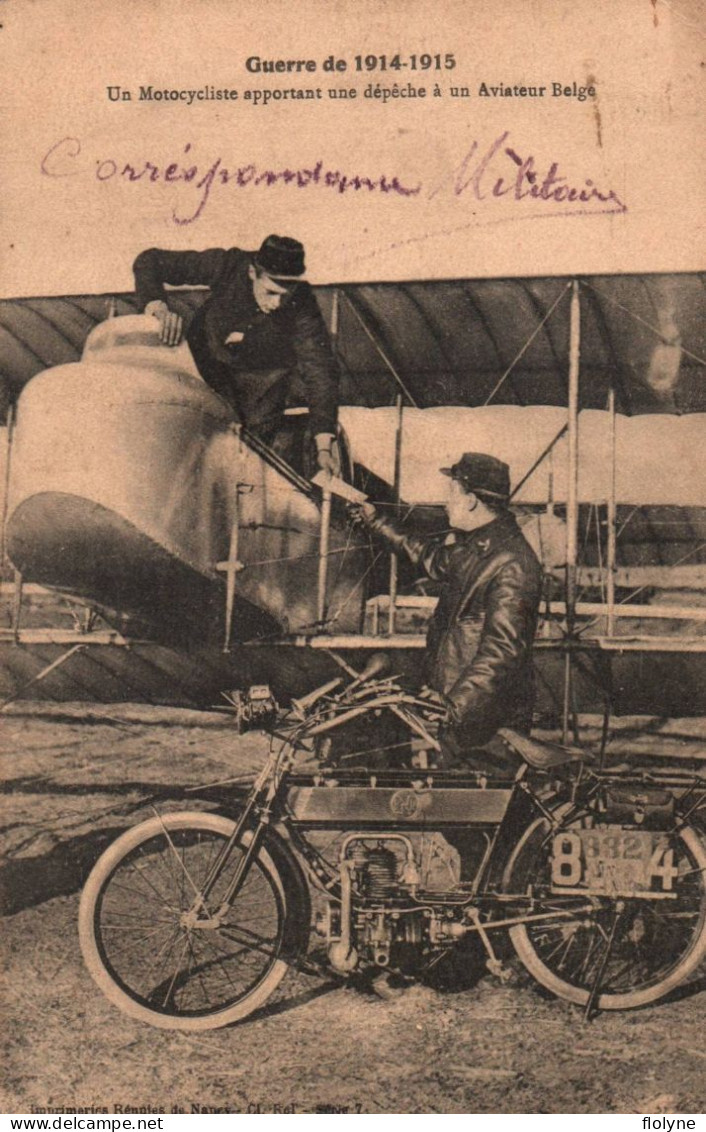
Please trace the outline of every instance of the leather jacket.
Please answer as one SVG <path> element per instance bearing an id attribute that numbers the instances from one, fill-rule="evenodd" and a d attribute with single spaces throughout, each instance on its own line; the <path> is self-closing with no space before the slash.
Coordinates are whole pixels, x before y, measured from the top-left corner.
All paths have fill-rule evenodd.
<path id="1" fill-rule="evenodd" d="M 453 747 L 482 745 L 503 725 L 529 731 L 534 696 L 531 657 L 541 593 L 542 571 L 536 556 L 522 534 L 513 515 L 507 511 L 472 533 L 456 530 L 451 535 L 425 539 L 405 530 L 400 523 L 376 515 L 366 524 L 392 548 L 406 554 L 413 564 L 420 565 L 429 577 L 442 583 L 439 601 L 427 630 L 426 676 L 430 686 L 442 694 L 448 709 L 446 736 Z"/>

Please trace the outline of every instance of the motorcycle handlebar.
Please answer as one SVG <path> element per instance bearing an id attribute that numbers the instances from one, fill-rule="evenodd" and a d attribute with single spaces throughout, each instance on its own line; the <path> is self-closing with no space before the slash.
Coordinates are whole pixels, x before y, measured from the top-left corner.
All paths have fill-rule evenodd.
<path id="1" fill-rule="evenodd" d="M 322 697 L 337 688 L 342 682 L 341 678 L 337 677 L 309 693 L 305 696 L 297 699 L 292 698 L 291 705 L 295 712 L 303 718 L 308 710 Z"/>

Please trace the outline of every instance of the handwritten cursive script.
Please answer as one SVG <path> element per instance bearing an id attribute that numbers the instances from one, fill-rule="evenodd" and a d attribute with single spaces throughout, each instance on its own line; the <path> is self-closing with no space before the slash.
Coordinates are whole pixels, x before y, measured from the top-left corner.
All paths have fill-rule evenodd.
<path id="1" fill-rule="evenodd" d="M 189 186 L 194 195 L 183 213 L 174 205 L 171 214 L 176 225 L 187 225 L 199 220 L 217 188 L 266 189 L 282 185 L 298 190 L 332 190 L 339 195 L 357 193 L 432 200 L 440 194 L 480 201 L 529 202 L 525 215 L 582 215 L 625 212 L 628 208 L 613 189 L 598 186 L 589 176 L 571 183 L 556 160 L 547 161 L 543 168 L 532 154 L 521 156 L 521 145 L 509 145 L 510 131 L 504 131 L 486 148 L 475 139 L 458 165 L 431 187 L 422 182 L 404 183 L 398 175 L 385 173 L 374 176 L 328 167 L 323 159 L 299 167 L 265 168 L 252 163 L 227 165 L 223 156 L 201 163 L 195 158 L 191 141 L 185 144 L 178 160 L 160 163 L 144 158 L 126 163 L 113 157 L 87 158 L 79 138 L 68 135 L 52 145 L 40 162 L 41 173 L 48 178 L 87 176 L 101 183 L 112 182 Z M 561 210 L 546 207 L 561 204 Z"/>
<path id="2" fill-rule="evenodd" d="M 77 137 L 65 137 L 51 147 L 41 162 L 41 172 L 48 177 L 66 177 L 88 172 L 100 182 L 120 180 L 130 183 L 140 182 L 174 184 L 182 183 L 191 184 L 198 194 L 193 210 L 189 215 L 179 215 L 173 210 L 174 223 L 181 225 L 194 223 L 202 214 L 216 185 L 244 188 L 249 186 L 266 188 L 281 184 L 303 189 L 317 186 L 332 189 L 339 193 L 367 191 L 409 197 L 419 195 L 422 185 L 406 186 L 397 177 L 384 174 L 374 178 L 355 173 L 348 174 L 336 169 L 326 168 L 322 159 L 309 167 L 273 169 L 263 169 L 253 163 L 227 168 L 219 155 L 206 169 L 191 158 L 192 143 L 187 143 L 179 160 L 165 165 L 142 159 L 133 163 L 122 163 L 110 157 L 97 159 L 91 164 L 82 161 L 82 145 Z"/>
<path id="3" fill-rule="evenodd" d="M 598 212 L 623 213 L 628 208 L 612 188 L 600 188 L 591 178 L 585 177 L 582 185 L 570 184 L 567 177 L 560 173 L 560 162 L 551 160 L 544 171 L 540 170 L 533 154 L 523 158 L 517 151 L 518 147 L 506 145 L 511 133 L 505 130 L 487 149 L 482 149 L 478 141 L 474 141 L 457 167 L 428 192 L 429 200 L 450 187 L 457 198 L 466 194 L 479 201 L 504 198 L 516 201 L 530 200 L 566 204 L 591 205 L 590 208 L 576 208 L 571 211 L 575 214 L 586 214 Z"/>

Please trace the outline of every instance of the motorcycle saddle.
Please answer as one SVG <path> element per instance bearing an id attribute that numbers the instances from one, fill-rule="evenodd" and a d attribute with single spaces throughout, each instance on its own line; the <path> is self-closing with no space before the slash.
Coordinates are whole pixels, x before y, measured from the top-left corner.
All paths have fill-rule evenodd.
<path id="1" fill-rule="evenodd" d="M 580 748 L 530 738 L 520 734 L 508 728 L 500 728 L 496 734 L 519 756 L 536 769 L 549 769 L 573 761 L 586 760 L 590 758 L 589 754 Z"/>

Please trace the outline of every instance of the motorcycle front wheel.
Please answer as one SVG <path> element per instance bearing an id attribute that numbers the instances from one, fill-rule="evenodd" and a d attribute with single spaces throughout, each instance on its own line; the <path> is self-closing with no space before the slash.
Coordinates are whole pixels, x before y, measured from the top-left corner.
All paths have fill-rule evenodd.
<path id="1" fill-rule="evenodd" d="M 308 902 L 292 872 L 273 845 L 260 847 L 239 893 L 225 915 L 216 914 L 233 873 L 253 835 L 245 831 L 241 844 L 234 847 L 204 907 L 195 915 L 204 881 L 234 832 L 235 822 L 221 815 L 203 812 L 178 812 L 155 817 L 125 832 L 102 854 L 89 876 L 80 901 L 79 936 L 86 967 L 107 998 L 129 1016 L 161 1028 L 196 1032 L 220 1027 L 244 1018 L 268 1001 L 304 945 L 309 928 Z"/>
<path id="2" fill-rule="evenodd" d="M 628 897 L 563 895 L 552 885 L 551 834 L 547 821 L 539 819 L 527 829 L 508 862 L 503 885 L 504 891 L 532 896 L 530 915 L 547 917 L 511 927 L 508 932 L 517 955 L 534 979 L 558 997 L 585 1006 L 595 985 L 600 989 L 595 1004 L 601 1010 L 633 1009 L 658 1001 L 686 980 L 706 957 L 706 849 L 694 829 L 686 827 L 669 835 L 674 873 L 673 890 L 668 899 L 655 899 L 648 895 Z"/>

